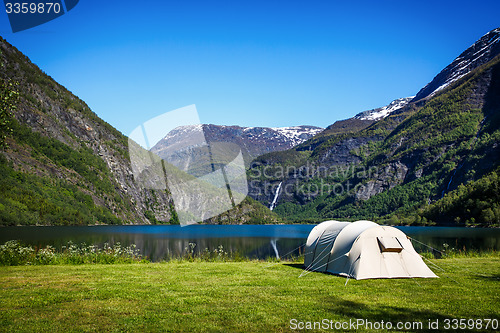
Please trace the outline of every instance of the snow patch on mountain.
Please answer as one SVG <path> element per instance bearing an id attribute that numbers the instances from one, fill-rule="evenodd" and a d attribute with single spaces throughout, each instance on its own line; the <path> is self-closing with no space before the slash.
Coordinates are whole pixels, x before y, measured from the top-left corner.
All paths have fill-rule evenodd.
<path id="1" fill-rule="evenodd" d="M 270 128 L 277 132 L 284 137 L 290 141 L 293 146 L 299 145 L 320 132 L 324 130 L 322 128 L 310 126 L 295 126 L 291 127 L 284 127 Z"/>
<path id="2" fill-rule="evenodd" d="M 500 53 L 500 27 L 489 32 L 483 36 L 476 42 L 466 50 L 449 65 L 444 69 L 429 83 L 423 88 L 419 92 L 416 96 L 415 100 L 418 100 L 435 95 L 435 94 L 466 75 L 476 68 L 488 62 Z"/>
<path id="3" fill-rule="evenodd" d="M 304 142 L 313 136 L 324 130 L 324 129 L 319 127 L 313 126 L 301 125 L 303 126 L 281 127 L 275 127 L 271 128 L 261 127 L 244 127 L 243 129 L 244 135 L 254 138 L 271 138 L 278 139 L 287 143 L 291 148 Z"/>
<path id="4" fill-rule="evenodd" d="M 200 147 L 211 142 L 227 142 L 235 144 L 245 149 L 251 156 L 255 157 L 265 153 L 289 149 L 304 142 L 325 129 L 314 126 L 301 126 L 269 128 L 265 127 L 247 127 L 205 124 L 197 124 L 177 127 L 166 134 L 164 138 L 154 145 L 151 151 L 163 158 L 196 147 Z"/>
<path id="5" fill-rule="evenodd" d="M 363 120 L 379 120 L 384 118 L 408 104 L 415 96 L 397 99 L 386 106 L 362 112 L 358 114 L 353 118 Z"/>
<path id="6" fill-rule="evenodd" d="M 494 30 L 499 34 L 491 37 L 482 48 L 472 54 L 473 59 L 465 59 L 461 56 L 457 57 L 452 63 L 453 70 L 451 75 L 448 77 L 444 83 L 431 93 L 431 96 L 437 92 L 443 89 L 452 83 L 458 80 L 470 72 L 472 68 L 476 68 L 471 65 L 476 63 L 479 59 L 483 57 L 488 53 L 492 46 L 492 45 L 500 42 L 500 29 Z M 474 44 L 470 47 L 472 48 L 479 43 L 479 41 Z"/>

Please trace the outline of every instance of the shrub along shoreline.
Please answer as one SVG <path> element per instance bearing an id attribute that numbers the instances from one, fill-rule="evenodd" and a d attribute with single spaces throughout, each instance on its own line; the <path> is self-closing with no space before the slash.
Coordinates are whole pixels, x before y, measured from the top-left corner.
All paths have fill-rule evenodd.
<path id="1" fill-rule="evenodd" d="M 83 243 L 79 245 L 69 242 L 59 250 L 49 245 L 42 248 L 36 248 L 24 245 L 16 240 L 12 240 L 0 245 L 0 266 L 37 265 L 42 265 L 89 264 L 122 264 L 138 262 L 148 262 L 139 253 L 135 244 L 124 248 L 119 242 L 111 246 L 106 243 L 102 248 L 92 245 L 87 245 Z"/>
<path id="2" fill-rule="evenodd" d="M 93 264 L 117 264 L 150 263 L 149 258 L 143 256 L 135 244 L 128 246 L 123 246 L 118 242 L 113 245 L 106 243 L 101 247 L 84 243 L 76 244 L 70 241 L 59 249 L 49 245 L 40 248 L 24 245 L 15 239 L 0 245 L 0 266 L 43 265 L 70 265 Z M 196 243 L 189 243 L 182 256 L 169 258 L 162 261 L 193 262 L 240 262 L 244 261 L 299 262 L 303 260 L 303 256 L 299 257 L 292 256 L 278 259 L 271 257 L 264 260 L 249 259 L 237 252 L 227 252 L 221 244 L 214 250 L 205 249 L 199 252 L 195 252 Z M 420 255 L 426 259 L 457 258 L 500 258 L 500 252 L 493 250 L 481 251 L 464 249 L 446 249 L 441 252 L 424 252 Z"/>

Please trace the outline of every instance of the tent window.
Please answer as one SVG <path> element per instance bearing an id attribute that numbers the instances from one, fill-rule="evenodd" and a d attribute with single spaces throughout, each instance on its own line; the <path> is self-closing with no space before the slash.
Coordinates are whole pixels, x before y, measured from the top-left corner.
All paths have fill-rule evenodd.
<path id="1" fill-rule="evenodd" d="M 377 237 L 377 239 L 380 249 L 381 252 L 401 252 L 403 248 L 402 246 L 396 237 Z"/>

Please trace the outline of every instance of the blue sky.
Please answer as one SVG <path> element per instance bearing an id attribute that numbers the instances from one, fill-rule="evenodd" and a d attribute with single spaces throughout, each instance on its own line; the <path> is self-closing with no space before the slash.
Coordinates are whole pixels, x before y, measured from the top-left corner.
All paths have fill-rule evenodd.
<path id="1" fill-rule="evenodd" d="M 0 34 L 46 72 L 86 102 L 99 116 L 126 134 L 145 121 L 165 112 L 195 103 L 202 122 L 229 125 L 279 127 L 305 124 L 325 127 L 338 120 L 350 117 L 361 111 L 385 105 L 394 99 L 413 95 L 464 50 L 485 33 L 499 26 L 500 1 L 457 2 L 439 1 L 362 1 L 347 3 L 331 1 L 111 1 L 80 0 L 79 4 L 68 13 L 48 23 L 22 32 L 12 33 L 5 12 L 0 13 Z"/>

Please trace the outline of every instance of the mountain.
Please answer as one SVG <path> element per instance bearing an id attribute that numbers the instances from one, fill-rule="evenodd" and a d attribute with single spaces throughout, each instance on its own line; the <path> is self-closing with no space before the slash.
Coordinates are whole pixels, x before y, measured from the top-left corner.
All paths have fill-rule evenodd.
<path id="1" fill-rule="evenodd" d="M 432 96 L 437 92 L 463 77 L 475 69 L 487 63 L 496 57 L 500 52 L 500 27 L 487 33 L 461 54 L 449 65 L 445 68 L 428 84 L 418 92 L 414 99 L 416 101 Z"/>
<path id="2" fill-rule="evenodd" d="M 340 134 L 356 133 L 368 127 L 378 121 L 385 118 L 390 115 L 393 115 L 404 112 L 405 108 L 414 98 L 414 96 L 412 97 L 400 98 L 393 101 L 386 106 L 364 111 L 351 118 L 340 120 L 329 126 L 324 130 L 319 132 L 312 138 L 296 146 L 296 149 L 301 151 L 314 149 L 325 142 Z"/>
<path id="3" fill-rule="evenodd" d="M 440 73 L 412 99 L 399 99 L 385 107 L 367 111 L 349 119 L 338 121 L 323 130 L 312 128 L 265 129 L 228 126 L 203 125 L 199 128 L 179 128 L 155 148 L 155 152 L 171 157 L 166 143 L 174 143 L 180 162 L 186 147 L 202 148 L 189 132 L 203 130 L 204 136 L 220 160 L 201 158 L 202 166 L 220 167 L 230 161 L 242 145 L 248 165 L 249 197 L 232 209 L 204 222 L 211 223 L 255 223 L 289 221 L 319 221 L 327 219 L 372 219 L 394 224 L 427 224 L 489 226 L 500 226 L 500 80 L 499 29 L 495 29 L 481 38 Z M 179 223 L 171 192 L 167 189 L 147 189 L 139 186 L 134 176 L 128 149 L 128 138 L 102 120 L 81 100 L 44 73 L 26 57 L 4 40 L 0 39 L 0 161 L 0 225 L 26 224 L 53 225 L 74 224 Z M 190 198 L 191 203 L 203 208 L 211 202 Z M 299 142 L 316 130 L 317 134 L 305 141 Z M 191 176 L 197 177 L 196 164 Z M 226 184 L 232 176 L 225 173 Z M 144 151 L 145 158 L 153 153 Z"/>
<path id="4" fill-rule="evenodd" d="M 302 126 L 275 128 L 230 126 L 208 124 L 184 126 L 176 128 L 171 131 L 161 140 L 150 149 L 150 150 L 162 158 L 172 161 L 172 159 L 184 159 L 188 157 L 180 153 L 184 148 L 199 143 L 201 132 L 207 143 L 226 143 L 233 144 L 242 150 L 243 155 L 247 165 L 255 158 L 263 154 L 276 151 L 283 151 L 294 147 L 304 142 L 323 130 L 322 128 L 313 126 Z"/>
<path id="5" fill-rule="evenodd" d="M 463 61 L 468 57 L 469 71 L 465 74 L 451 65 L 437 76 L 411 101 L 403 100 L 401 104 L 387 112 L 390 107 L 372 110 L 352 118 L 335 123 L 311 139 L 288 151 L 266 154 L 254 160 L 248 173 L 251 178 L 250 196 L 268 206 L 275 202 L 274 212 L 291 221 L 319 221 L 327 219 L 375 219 L 392 223 L 481 225 L 488 226 L 500 225 L 500 202 L 498 174 L 500 170 L 500 59 L 498 53 L 498 28 L 483 37 L 461 55 Z M 438 90 L 444 83 L 448 85 Z"/>
<path id="6" fill-rule="evenodd" d="M 145 189 L 135 180 L 128 149 L 128 138 L 97 116 L 87 104 L 51 78 L 14 47 L 0 37 L 0 95 L 5 102 L 0 103 L 1 132 L 4 146 L 0 151 L 0 225 L 68 225 L 178 223 L 170 190 Z M 211 223 L 255 223 L 279 221 L 278 217 L 260 204 L 248 198 L 233 209 L 206 222 Z"/>

